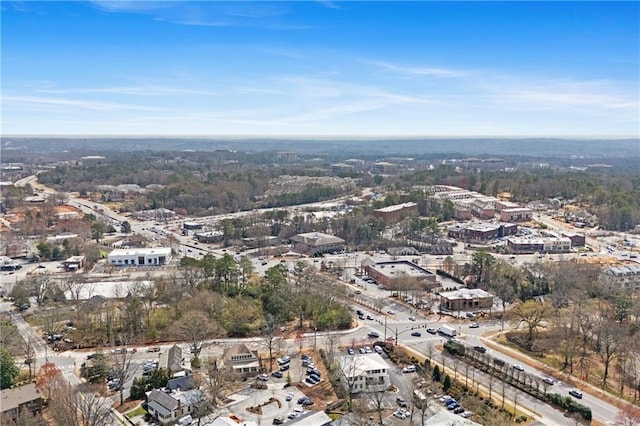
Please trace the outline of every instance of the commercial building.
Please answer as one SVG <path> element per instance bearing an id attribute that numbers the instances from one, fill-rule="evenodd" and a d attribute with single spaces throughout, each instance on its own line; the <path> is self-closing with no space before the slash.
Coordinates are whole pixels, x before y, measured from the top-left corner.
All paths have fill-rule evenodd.
<path id="1" fill-rule="evenodd" d="M 612 289 L 617 289 L 628 290 L 636 292 L 640 292 L 640 265 L 636 264 L 632 265 L 622 265 L 605 269 L 600 274 L 600 281 L 606 286 Z"/>
<path id="2" fill-rule="evenodd" d="M 208 231 L 204 232 L 198 232 L 194 233 L 194 238 L 199 242 L 208 244 L 221 242 L 224 238 L 224 233 L 221 231 Z"/>
<path id="3" fill-rule="evenodd" d="M 336 236 L 317 232 L 310 232 L 296 235 L 290 238 L 293 245 L 293 251 L 311 256 L 315 255 L 343 249 L 346 241 Z"/>
<path id="4" fill-rule="evenodd" d="M 63 267 L 68 271 L 76 271 L 83 268 L 85 264 L 85 256 L 73 256 L 66 259 L 63 263 Z"/>
<path id="5" fill-rule="evenodd" d="M 400 219 L 409 215 L 418 215 L 418 205 L 412 201 L 405 203 L 389 206 L 383 208 L 377 209 L 373 211 L 374 216 L 380 218 L 384 221 L 386 225 L 390 225 L 398 222 Z"/>
<path id="6" fill-rule="evenodd" d="M 332 175 L 333 174 L 352 173 L 353 173 L 355 169 L 353 165 L 348 164 L 344 163 L 335 163 L 330 166 Z"/>
<path id="7" fill-rule="evenodd" d="M 403 286 L 402 280 L 406 279 L 414 281 L 417 287 L 422 290 L 429 290 L 437 287 L 436 274 L 429 270 L 419 266 L 412 262 L 403 260 L 401 261 L 374 262 L 367 260 L 361 264 L 365 273 L 387 289 L 392 290 Z"/>
<path id="8" fill-rule="evenodd" d="M 561 234 L 562 236 L 570 239 L 571 241 L 572 247 L 584 247 L 586 243 L 586 237 L 584 234 L 574 233 L 575 232 L 562 231 Z"/>
<path id="9" fill-rule="evenodd" d="M 522 207 L 515 208 L 510 208 L 502 209 L 499 214 L 501 221 L 510 222 L 516 222 L 529 221 L 532 219 L 533 213 L 531 209 Z"/>
<path id="10" fill-rule="evenodd" d="M 113 250 L 107 257 L 107 264 L 115 266 L 161 266 L 167 264 L 171 259 L 171 249 L 167 247 L 157 247 L 153 248 L 145 248 L 117 249 Z"/>
<path id="11" fill-rule="evenodd" d="M 398 169 L 399 169 L 398 165 L 388 162 L 384 162 L 380 161 L 382 162 L 377 162 L 372 165 L 371 169 L 371 173 L 375 175 L 391 175 L 397 173 Z"/>
<path id="12" fill-rule="evenodd" d="M 473 201 L 470 205 L 472 215 L 482 220 L 486 220 L 494 218 L 495 214 L 494 200 L 490 198 L 478 198 L 473 200 Z"/>
<path id="13" fill-rule="evenodd" d="M 517 254 L 548 253 L 567 253 L 571 251 L 572 244 L 570 239 L 565 237 L 507 237 L 507 247 L 510 253 Z"/>
<path id="14" fill-rule="evenodd" d="M 518 230 L 518 226 L 516 224 L 506 223 L 497 224 L 487 223 L 470 223 L 463 225 L 455 225 L 448 228 L 447 232 L 448 236 L 457 240 L 468 242 L 485 242 L 500 238 L 517 234 Z"/>
<path id="15" fill-rule="evenodd" d="M 481 289 L 472 289 L 462 288 L 454 291 L 445 292 L 439 293 L 440 299 L 440 309 L 447 311 L 472 311 L 486 309 L 490 309 L 493 304 L 493 295 Z"/>
<path id="16" fill-rule="evenodd" d="M 380 355 L 376 353 L 370 353 L 368 354 L 359 354 L 341 357 L 339 361 L 340 367 L 342 371 L 342 377 L 343 383 L 352 394 L 363 392 L 382 392 L 390 386 L 389 371 L 389 367 Z"/>
<path id="17" fill-rule="evenodd" d="M 184 222 L 182 228 L 186 230 L 199 230 L 203 229 L 204 225 L 204 224 L 196 222 Z"/>
<path id="18" fill-rule="evenodd" d="M 464 220 L 470 220 L 472 217 L 471 209 L 466 206 L 460 205 L 454 205 L 454 218 L 461 221 Z"/>

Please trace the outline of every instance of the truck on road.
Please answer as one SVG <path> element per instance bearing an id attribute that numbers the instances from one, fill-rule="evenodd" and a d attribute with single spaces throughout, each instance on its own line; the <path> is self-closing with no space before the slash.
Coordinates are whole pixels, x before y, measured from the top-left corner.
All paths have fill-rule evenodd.
<path id="1" fill-rule="evenodd" d="M 445 325 L 442 325 L 438 328 L 438 332 L 443 335 L 448 337 L 451 338 L 455 337 L 457 334 L 456 328 L 449 326 Z"/>

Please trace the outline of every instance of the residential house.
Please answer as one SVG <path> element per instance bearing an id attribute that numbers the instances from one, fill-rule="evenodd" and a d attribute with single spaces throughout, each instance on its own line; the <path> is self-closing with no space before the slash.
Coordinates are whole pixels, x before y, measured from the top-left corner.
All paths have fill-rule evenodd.
<path id="1" fill-rule="evenodd" d="M 183 366 L 183 351 L 178 345 L 174 344 L 167 352 L 161 355 L 159 365 L 163 368 L 170 370 L 173 376 L 185 374 L 185 370 Z"/>
<path id="2" fill-rule="evenodd" d="M 224 350 L 222 360 L 223 365 L 231 367 L 232 371 L 238 374 L 247 375 L 253 373 L 257 373 L 261 371 L 261 362 L 257 351 L 251 351 L 245 343 L 239 343 Z"/>
<path id="3" fill-rule="evenodd" d="M 35 413 L 41 410 L 43 401 L 40 392 L 33 383 L 9 389 L 4 389 L 0 391 L 0 413 L 5 420 L 7 418 L 16 423 L 24 416 L 28 413 Z"/>
<path id="4" fill-rule="evenodd" d="M 376 392 L 383 391 L 390 386 L 389 367 L 380 355 L 376 353 L 369 353 L 367 354 L 359 354 L 341 357 L 339 363 L 342 373 L 342 379 L 348 391 L 354 394 L 362 392 Z"/>
<path id="5" fill-rule="evenodd" d="M 147 399 L 148 413 L 162 425 L 173 424 L 182 417 L 193 412 L 197 405 L 204 401 L 205 397 L 203 393 L 200 389 L 194 389 L 187 391 L 178 390 L 166 392 L 154 388 L 148 395 Z"/>

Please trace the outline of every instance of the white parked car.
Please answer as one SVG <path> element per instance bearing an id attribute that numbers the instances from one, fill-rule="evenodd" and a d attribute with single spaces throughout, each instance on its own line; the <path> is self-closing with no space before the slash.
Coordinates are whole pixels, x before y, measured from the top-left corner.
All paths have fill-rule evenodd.
<path id="1" fill-rule="evenodd" d="M 411 373 L 416 371 L 416 369 L 415 365 L 411 365 L 404 367 L 402 370 L 403 373 Z"/>

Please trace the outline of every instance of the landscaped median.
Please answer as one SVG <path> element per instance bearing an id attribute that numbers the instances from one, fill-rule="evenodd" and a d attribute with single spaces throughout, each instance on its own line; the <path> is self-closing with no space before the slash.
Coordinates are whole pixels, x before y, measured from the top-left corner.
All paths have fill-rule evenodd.
<path id="1" fill-rule="evenodd" d="M 503 360 L 491 356 L 485 353 L 478 352 L 473 350 L 468 350 L 461 344 L 451 341 L 447 341 L 444 345 L 444 350 L 451 355 L 472 366 L 542 401 L 550 404 L 560 409 L 565 410 L 574 417 L 577 415 L 583 420 L 590 424 L 592 417 L 592 413 L 590 408 L 576 402 L 571 397 L 565 397 L 556 393 L 547 393 L 549 385 L 537 376 L 533 376 L 506 364 Z"/>

